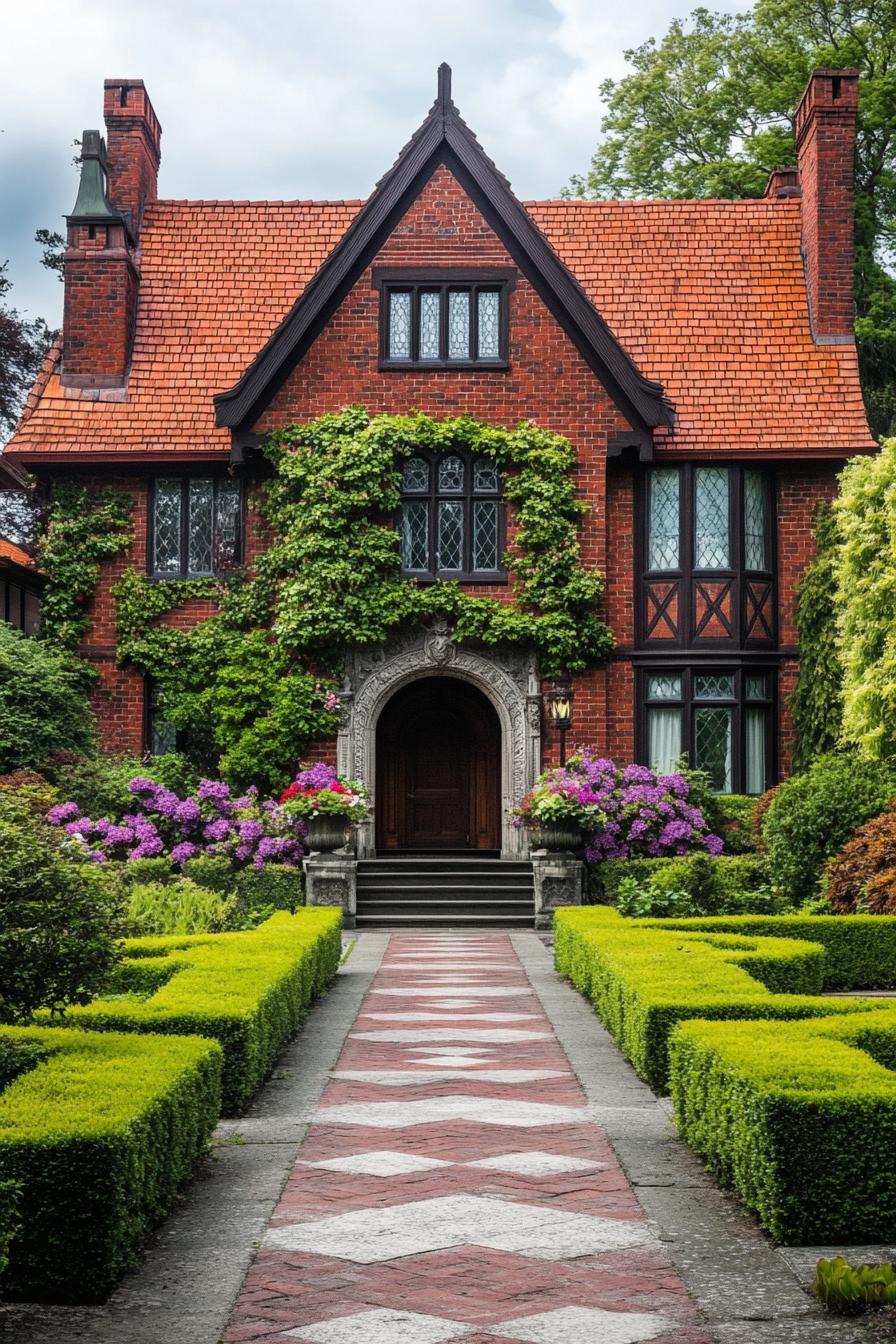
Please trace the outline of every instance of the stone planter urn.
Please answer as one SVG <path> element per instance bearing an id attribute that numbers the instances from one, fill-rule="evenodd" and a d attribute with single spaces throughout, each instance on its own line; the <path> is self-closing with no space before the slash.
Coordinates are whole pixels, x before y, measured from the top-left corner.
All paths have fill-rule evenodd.
<path id="1" fill-rule="evenodd" d="M 557 821 L 553 822 L 540 822 L 530 828 L 530 832 L 532 848 L 546 850 L 550 853 L 579 850 L 582 845 L 582 834 L 573 822 L 566 821 Z"/>
<path id="2" fill-rule="evenodd" d="M 347 818 L 323 814 L 310 818 L 306 823 L 306 844 L 310 853 L 331 853 L 348 845 L 352 837 L 353 825 Z"/>

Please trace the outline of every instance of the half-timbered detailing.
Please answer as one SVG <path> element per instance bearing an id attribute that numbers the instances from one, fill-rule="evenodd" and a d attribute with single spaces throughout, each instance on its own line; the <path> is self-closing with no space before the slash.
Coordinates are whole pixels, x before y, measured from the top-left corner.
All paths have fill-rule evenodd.
<path id="1" fill-rule="evenodd" d="M 753 648 L 773 646 L 777 638 L 775 603 L 775 527 L 772 477 L 768 471 L 748 466 L 682 464 L 655 468 L 644 472 L 638 505 L 639 562 L 638 639 L 640 647 L 713 648 Z"/>

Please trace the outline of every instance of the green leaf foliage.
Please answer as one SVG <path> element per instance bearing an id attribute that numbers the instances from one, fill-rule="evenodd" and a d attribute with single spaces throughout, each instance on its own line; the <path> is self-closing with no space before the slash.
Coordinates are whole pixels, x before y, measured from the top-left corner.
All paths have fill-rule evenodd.
<path id="1" fill-rule="evenodd" d="M 817 759 L 805 773 L 791 777 L 777 789 L 762 821 L 762 831 L 767 850 L 773 886 L 790 902 L 797 904 L 816 896 L 826 861 L 836 855 L 860 826 L 883 811 L 896 795 L 896 781 L 890 769 L 882 763 L 856 753 L 828 754 Z"/>
<path id="2" fill-rule="evenodd" d="M 161 712 L 190 739 L 207 742 L 208 758 L 228 781 L 280 790 L 289 780 L 309 741 L 333 735 L 339 718 L 326 697 L 337 689 L 345 646 L 382 644 L 401 626 L 443 616 L 452 620 L 456 640 L 481 645 L 535 645 L 545 676 L 583 669 L 605 659 L 613 645 L 613 635 L 600 617 L 603 579 L 582 565 L 578 529 L 588 507 L 577 498 L 571 478 L 576 456 L 570 442 L 527 421 L 510 431 L 465 417 L 438 420 L 422 414 L 372 417 L 358 406 L 270 434 L 265 449 L 273 471 L 253 502 L 270 541 L 249 579 L 153 582 L 129 568 L 116 587 L 118 654 L 153 678 Z M 492 458 L 503 474 L 505 497 L 513 508 L 515 529 L 506 560 L 514 578 L 511 601 L 466 594 L 456 582 L 422 584 L 401 577 L 397 534 L 390 520 L 400 500 L 400 460 L 414 451 L 440 452 L 450 448 Z M 160 623 L 171 610 L 196 599 L 215 601 L 221 611 L 186 631 Z"/>
<path id="3" fill-rule="evenodd" d="M 837 516 L 830 505 L 823 503 L 817 507 L 814 527 L 815 555 L 797 585 L 796 621 L 800 653 L 799 677 L 789 702 L 795 739 L 793 762 L 795 771 L 804 770 L 818 756 L 833 750 L 839 742 L 842 725 L 842 668 L 838 654 L 837 625 L 837 565 L 839 534 Z"/>
<path id="4" fill-rule="evenodd" d="M 665 34 L 624 53 L 632 72 L 600 86 L 606 106 L 602 137 L 587 174 L 572 179 L 571 193 L 595 197 L 735 198 L 761 196 L 771 169 L 796 162 L 792 117 L 812 69 L 819 67 L 854 67 L 860 72 L 856 157 L 856 326 L 866 404 L 873 427 L 880 433 L 892 433 L 896 401 L 896 283 L 887 264 L 896 236 L 896 10 L 891 0 L 757 0 L 752 10 L 739 16 L 697 8 L 687 20 L 675 19 Z"/>
<path id="5" fill-rule="evenodd" d="M 24 768 L 42 770 L 58 752 L 90 752 L 95 744 L 95 726 L 87 690 L 92 678 L 89 670 L 64 651 L 28 637 L 7 623 L 0 621 L 0 774 Z"/>
<path id="6" fill-rule="evenodd" d="M 133 498 L 110 488 L 98 495 L 80 484 L 62 481 L 55 486 L 50 500 L 46 525 L 39 547 L 38 561 L 47 578 L 41 605 L 41 639 L 74 652 L 90 627 L 88 608 L 100 576 L 101 563 L 120 554 L 133 540 Z"/>
<path id="7" fill-rule="evenodd" d="M 21 1054 L 27 1063 L 0 1093 L 0 1186 L 7 1229 L 10 1183 L 16 1191 L 13 1234 L 3 1288 L 8 1295 L 40 1301 L 102 1301 L 119 1277 L 138 1261 L 147 1233 L 166 1215 L 205 1149 L 219 1114 L 222 1054 L 218 1044 L 198 1038 L 145 1036 L 40 1028 L 0 1028 L 0 1054 Z"/>
<path id="8" fill-rule="evenodd" d="M 0 793 L 0 1022 L 21 1022 L 41 1007 L 57 1012 L 72 1004 L 84 1004 L 101 988 L 118 957 L 116 938 L 120 931 L 121 891 L 114 877 L 98 865 L 78 862 L 78 842 L 45 823 L 28 805 L 27 800 Z"/>
<path id="9" fill-rule="evenodd" d="M 325 989 L 338 968 L 341 952 L 341 915 L 333 909 L 306 909 L 295 914 L 277 913 L 253 931 L 200 935 L 178 935 L 132 939 L 125 942 L 126 961 L 115 979 L 116 992 L 145 989 L 148 982 L 159 986 L 144 1000 L 115 1001 L 100 998 L 83 1007 L 71 1009 L 62 1021 L 63 1025 L 98 1031 L 126 1031 L 205 1036 L 218 1040 L 224 1049 L 223 1106 L 226 1115 L 240 1111 L 264 1079 L 284 1045 L 298 1029 L 313 998 Z"/>
<path id="10" fill-rule="evenodd" d="M 698 853 L 680 857 L 647 861 L 653 865 L 640 880 L 624 871 L 629 860 L 606 860 L 599 868 L 611 866 L 622 874 L 623 889 L 615 875 L 609 881 L 617 883 L 619 897 L 615 903 L 621 914 L 637 918 L 716 914 L 771 914 L 780 909 L 782 903 L 772 895 L 768 863 L 762 855 L 736 855 L 713 857 Z"/>
<path id="11" fill-rule="evenodd" d="M 812 1290 L 829 1312 L 839 1315 L 855 1315 L 869 1308 L 896 1306 L 896 1270 L 892 1264 L 861 1264 L 854 1267 L 841 1255 L 829 1260 L 823 1258 L 818 1261 Z"/>
<path id="12" fill-rule="evenodd" d="M 607 907 L 559 909 L 555 917 L 555 959 L 557 970 L 588 998 L 634 1068 L 656 1091 L 664 1091 L 668 1080 L 668 1041 L 676 1023 L 693 1018 L 796 1018 L 865 1010 L 867 1001 L 820 998 L 826 954 L 818 943 L 795 939 L 711 932 L 704 928 L 680 933 L 680 921 L 627 921 Z"/>
<path id="13" fill-rule="evenodd" d="M 896 1014 L 892 1006 L 869 1011 L 866 1000 L 865 1012 L 805 1021 L 685 1022 L 673 1034 L 670 1045 L 670 1087 L 679 1133 L 702 1157 L 722 1185 L 733 1189 L 774 1239 L 790 1244 L 888 1243 L 896 1234 L 896 1171 L 890 1157 L 896 1136 Z"/>
<path id="14" fill-rule="evenodd" d="M 841 475 L 841 490 L 835 505 L 840 541 L 836 557 L 838 649 L 843 672 L 843 738 L 874 757 L 896 757 L 896 439 L 885 441 L 878 456 L 852 458 Z"/>

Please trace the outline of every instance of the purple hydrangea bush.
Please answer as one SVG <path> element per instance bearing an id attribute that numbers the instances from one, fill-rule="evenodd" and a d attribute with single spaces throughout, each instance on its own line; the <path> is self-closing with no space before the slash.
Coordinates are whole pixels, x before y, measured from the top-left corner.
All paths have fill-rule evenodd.
<path id="1" fill-rule="evenodd" d="M 127 784 L 134 800 L 133 808 L 118 820 L 82 816 L 76 802 L 61 803 L 48 810 L 48 821 L 82 844 L 90 861 L 101 863 L 109 860 L 130 861 L 164 856 L 180 868 L 191 859 L 210 856 L 228 858 L 236 868 L 264 868 L 269 861 L 297 867 L 303 855 L 304 825 L 273 800 L 261 800 L 254 786 L 235 796 L 225 781 L 202 779 L 195 794 L 185 798 L 145 777 L 136 777 Z"/>
<path id="2" fill-rule="evenodd" d="M 700 849 L 715 857 L 724 849 L 722 838 L 709 832 L 702 810 L 689 802 L 690 784 L 682 774 L 659 775 L 648 767 L 632 764 L 621 767 L 609 759 L 593 757 L 586 752 L 571 759 L 566 766 L 544 772 L 516 810 L 517 824 L 533 827 L 555 821 L 575 824 L 586 839 L 586 857 L 589 862 L 632 857 L 674 857 Z"/>

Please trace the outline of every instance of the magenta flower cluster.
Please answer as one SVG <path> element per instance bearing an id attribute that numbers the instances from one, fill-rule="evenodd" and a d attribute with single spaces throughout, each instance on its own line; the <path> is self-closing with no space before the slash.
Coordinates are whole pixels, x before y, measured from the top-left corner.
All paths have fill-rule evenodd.
<path id="1" fill-rule="evenodd" d="M 110 860 L 128 861 L 166 856 L 177 866 L 201 856 L 226 857 L 238 867 L 264 868 L 269 861 L 297 867 L 303 855 L 304 826 L 273 800 L 260 800 L 254 786 L 237 796 L 223 780 L 201 780 L 195 795 L 185 798 L 145 777 L 135 777 L 127 785 L 133 797 L 133 808 L 117 820 L 83 817 L 76 802 L 59 803 L 48 811 L 48 820 L 85 846 L 87 858 L 98 863 Z"/>
<path id="2" fill-rule="evenodd" d="M 517 811 L 522 823 L 532 825 L 558 816 L 576 822 L 587 840 L 586 855 L 589 862 L 618 858 L 679 856 L 700 848 L 714 856 L 723 852 L 723 839 L 709 832 L 702 810 L 689 802 L 690 784 L 681 774 L 660 775 L 646 767 L 634 764 L 619 767 L 611 760 L 583 753 L 570 761 L 566 767 L 545 772 Z"/>

